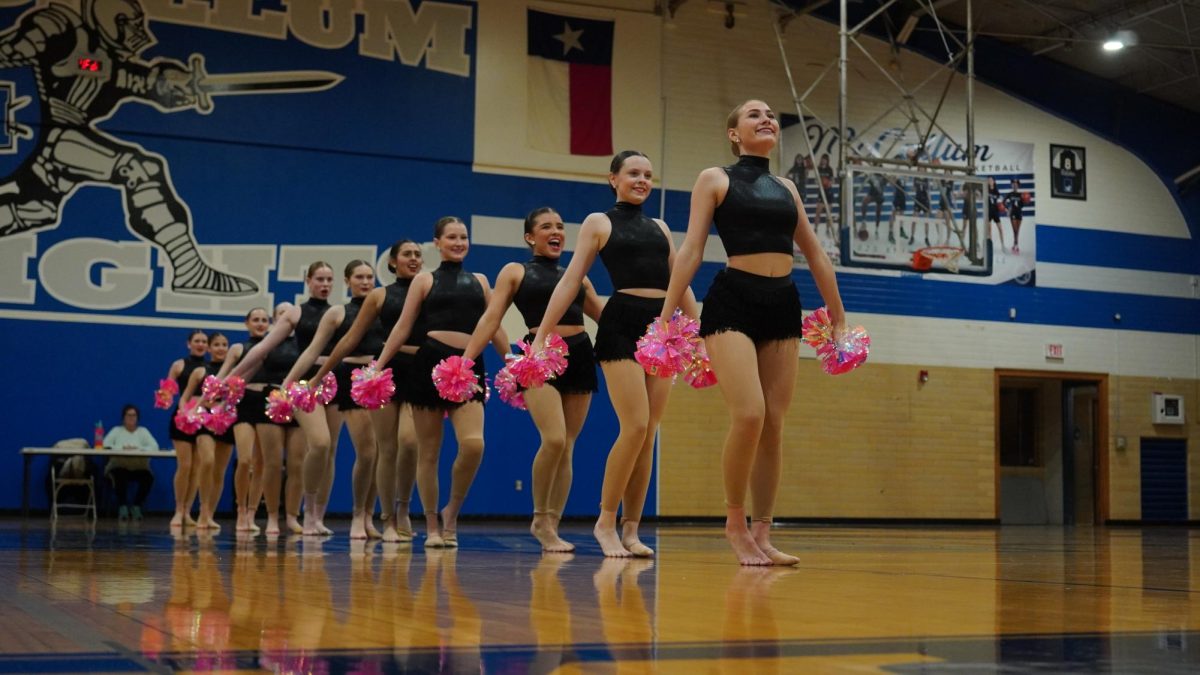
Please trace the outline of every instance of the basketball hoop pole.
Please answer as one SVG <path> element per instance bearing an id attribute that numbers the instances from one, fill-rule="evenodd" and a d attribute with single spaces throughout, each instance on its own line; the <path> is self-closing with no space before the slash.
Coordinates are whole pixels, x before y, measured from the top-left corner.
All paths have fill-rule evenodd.
<path id="1" fill-rule="evenodd" d="M 838 144 L 838 171 L 841 223 L 843 227 L 852 204 L 849 198 L 847 187 L 847 165 L 846 161 L 848 144 L 847 137 L 848 130 L 847 119 L 847 74 L 848 52 L 848 0 L 840 0 L 839 57 L 839 88 L 838 121 L 839 125 Z"/>

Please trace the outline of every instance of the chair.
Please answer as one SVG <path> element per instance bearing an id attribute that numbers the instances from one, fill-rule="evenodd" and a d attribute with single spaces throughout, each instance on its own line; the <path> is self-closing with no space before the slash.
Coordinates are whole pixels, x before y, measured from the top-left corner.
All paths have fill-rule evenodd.
<path id="1" fill-rule="evenodd" d="M 85 517 L 90 513 L 91 524 L 95 526 L 97 515 L 94 479 L 88 475 L 81 477 L 63 477 L 53 463 L 51 463 L 52 500 L 51 509 L 51 523 L 57 523 L 59 507 L 78 508 L 82 509 Z M 87 499 L 86 503 L 59 502 L 59 493 L 63 488 L 71 486 L 85 487 L 87 491 Z M 82 457 L 72 457 L 68 462 L 78 459 L 82 461 Z M 62 466 L 66 469 L 67 465 Z"/>

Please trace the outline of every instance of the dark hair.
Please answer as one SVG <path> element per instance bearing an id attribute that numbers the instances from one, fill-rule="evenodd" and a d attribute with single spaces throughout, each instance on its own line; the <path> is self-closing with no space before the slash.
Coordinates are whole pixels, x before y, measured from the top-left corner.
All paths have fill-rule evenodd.
<path id="1" fill-rule="evenodd" d="M 214 340 L 219 337 L 225 338 L 228 344 L 229 338 L 225 334 L 219 331 L 215 331 L 207 336 L 210 343 Z"/>
<path id="2" fill-rule="evenodd" d="M 525 235 L 532 234 L 537 218 L 548 213 L 558 213 L 551 207 L 547 206 L 543 206 L 530 211 L 525 218 L 523 231 Z"/>
<path id="3" fill-rule="evenodd" d="M 632 157 L 638 156 L 649 159 L 647 155 L 637 150 L 624 150 L 614 156 L 610 164 L 610 174 L 618 174 L 626 160 Z M 616 195 L 616 189 L 610 183 L 610 188 Z"/>
<path id="4" fill-rule="evenodd" d="M 396 266 L 393 262 L 399 254 L 402 247 L 406 244 L 418 245 L 413 239 L 403 238 L 393 243 L 389 249 L 387 261 L 387 267 L 390 272 L 394 274 L 397 272 Z"/>
<path id="5" fill-rule="evenodd" d="M 360 259 L 353 259 L 344 267 L 344 278 L 348 279 L 359 266 L 366 266 L 372 270 L 374 274 L 374 267 L 367 261 Z"/>
<path id="6" fill-rule="evenodd" d="M 434 226 L 434 237 L 439 238 L 441 237 L 447 225 L 454 223 L 463 223 L 465 228 L 465 222 L 456 216 L 445 216 L 437 220 Z"/>
<path id="7" fill-rule="evenodd" d="M 128 403 L 123 406 L 122 411 L 122 419 L 131 410 L 140 417 L 140 411 L 136 405 Z"/>
<path id="8" fill-rule="evenodd" d="M 322 260 L 317 260 L 309 265 L 305 278 L 308 279 L 312 278 L 316 272 L 323 268 L 328 268 L 332 273 L 333 269 L 331 264 Z"/>
<path id="9" fill-rule="evenodd" d="M 187 342 L 189 342 L 198 334 L 203 335 L 207 338 L 207 333 L 203 329 L 195 328 L 190 331 L 188 335 Z"/>
<path id="10" fill-rule="evenodd" d="M 261 311 L 267 315 L 269 321 L 270 320 L 271 314 L 266 308 L 262 307 L 255 307 L 248 311 L 243 320 L 249 320 L 253 313 L 257 311 Z"/>

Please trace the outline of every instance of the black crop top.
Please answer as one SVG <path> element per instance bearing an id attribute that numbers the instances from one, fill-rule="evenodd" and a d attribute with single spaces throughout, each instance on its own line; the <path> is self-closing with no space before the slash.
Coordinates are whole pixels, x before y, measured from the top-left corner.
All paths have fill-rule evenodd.
<path id="1" fill-rule="evenodd" d="M 207 362 L 203 356 L 196 357 L 189 355 L 183 359 L 184 363 L 183 367 L 178 375 L 176 376 L 175 381 L 179 389 L 179 393 L 183 392 L 193 371 L 197 368 L 207 368 Z"/>
<path id="2" fill-rule="evenodd" d="M 321 319 L 330 306 L 326 299 L 310 298 L 300 305 L 301 316 L 294 330 L 294 336 L 301 353 L 312 343 Z M 320 354 L 326 356 L 331 353 L 334 340 L 326 345 Z"/>
<path id="3" fill-rule="evenodd" d="M 612 223 L 611 235 L 599 254 L 609 274 L 615 291 L 630 288 L 667 289 L 670 277 L 669 262 L 670 244 L 658 223 L 643 214 L 641 206 L 618 201 L 606 214 Z"/>
<path id="4" fill-rule="evenodd" d="M 265 356 L 263 363 L 251 381 L 255 383 L 280 385 L 299 358 L 301 352 L 295 335 L 290 335 Z"/>
<path id="5" fill-rule="evenodd" d="M 470 334 L 487 307 L 482 286 L 473 274 L 463 269 L 461 263 L 443 261 L 438 269 L 432 273 L 433 281 L 432 286 L 423 303 L 421 314 L 425 331 L 452 331 Z"/>
<path id="6" fill-rule="evenodd" d="M 527 327 L 534 331 L 540 325 L 555 287 L 565 271 L 555 260 L 541 256 L 535 256 L 524 264 L 524 277 L 514 297 L 514 303 L 521 314 Z M 560 319 L 559 325 L 572 326 L 582 326 L 585 291 L 581 286 L 575 299 Z"/>
<path id="7" fill-rule="evenodd" d="M 387 335 L 378 317 L 370 325 L 357 346 L 348 356 L 376 355 L 380 353 Z M 335 330 L 330 342 L 335 344 L 345 336 L 356 319 L 365 300 L 365 296 L 352 299 L 344 305 L 344 317 L 341 323 Z"/>
<path id="8" fill-rule="evenodd" d="M 393 329 L 400 319 L 412 279 L 398 279 L 392 284 L 388 285 L 385 289 L 386 294 L 379 312 L 379 321 L 383 329 L 385 338 Z M 420 316 L 418 316 L 406 344 L 419 347 L 425 338 L 425 333 Z"/>
<path id="9" fill-rule="evenodd" d="M 762 253 L 793 253 L 793 237 L 797 224 L 798 214 L 794 197 L 788 189 L 770 174 L 768 158 L 742 155 L 736 164 L 724 168 L 729 178 L 729 186 L 725 198 L 715 211 L 714 220 L 718 234 L 728 256 Z"/>

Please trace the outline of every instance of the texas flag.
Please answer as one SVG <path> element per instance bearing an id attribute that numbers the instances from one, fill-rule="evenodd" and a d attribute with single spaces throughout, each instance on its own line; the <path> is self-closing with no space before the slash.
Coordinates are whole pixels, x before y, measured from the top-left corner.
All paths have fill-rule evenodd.
<path id="1" fill-rule="evenodd" d="M 578 155 L 612 155 L 612 63 L 614 22 L 558 15 L 529 9 L 527 14 L 528 44 L 528 144 L 537 150 Z"/>

